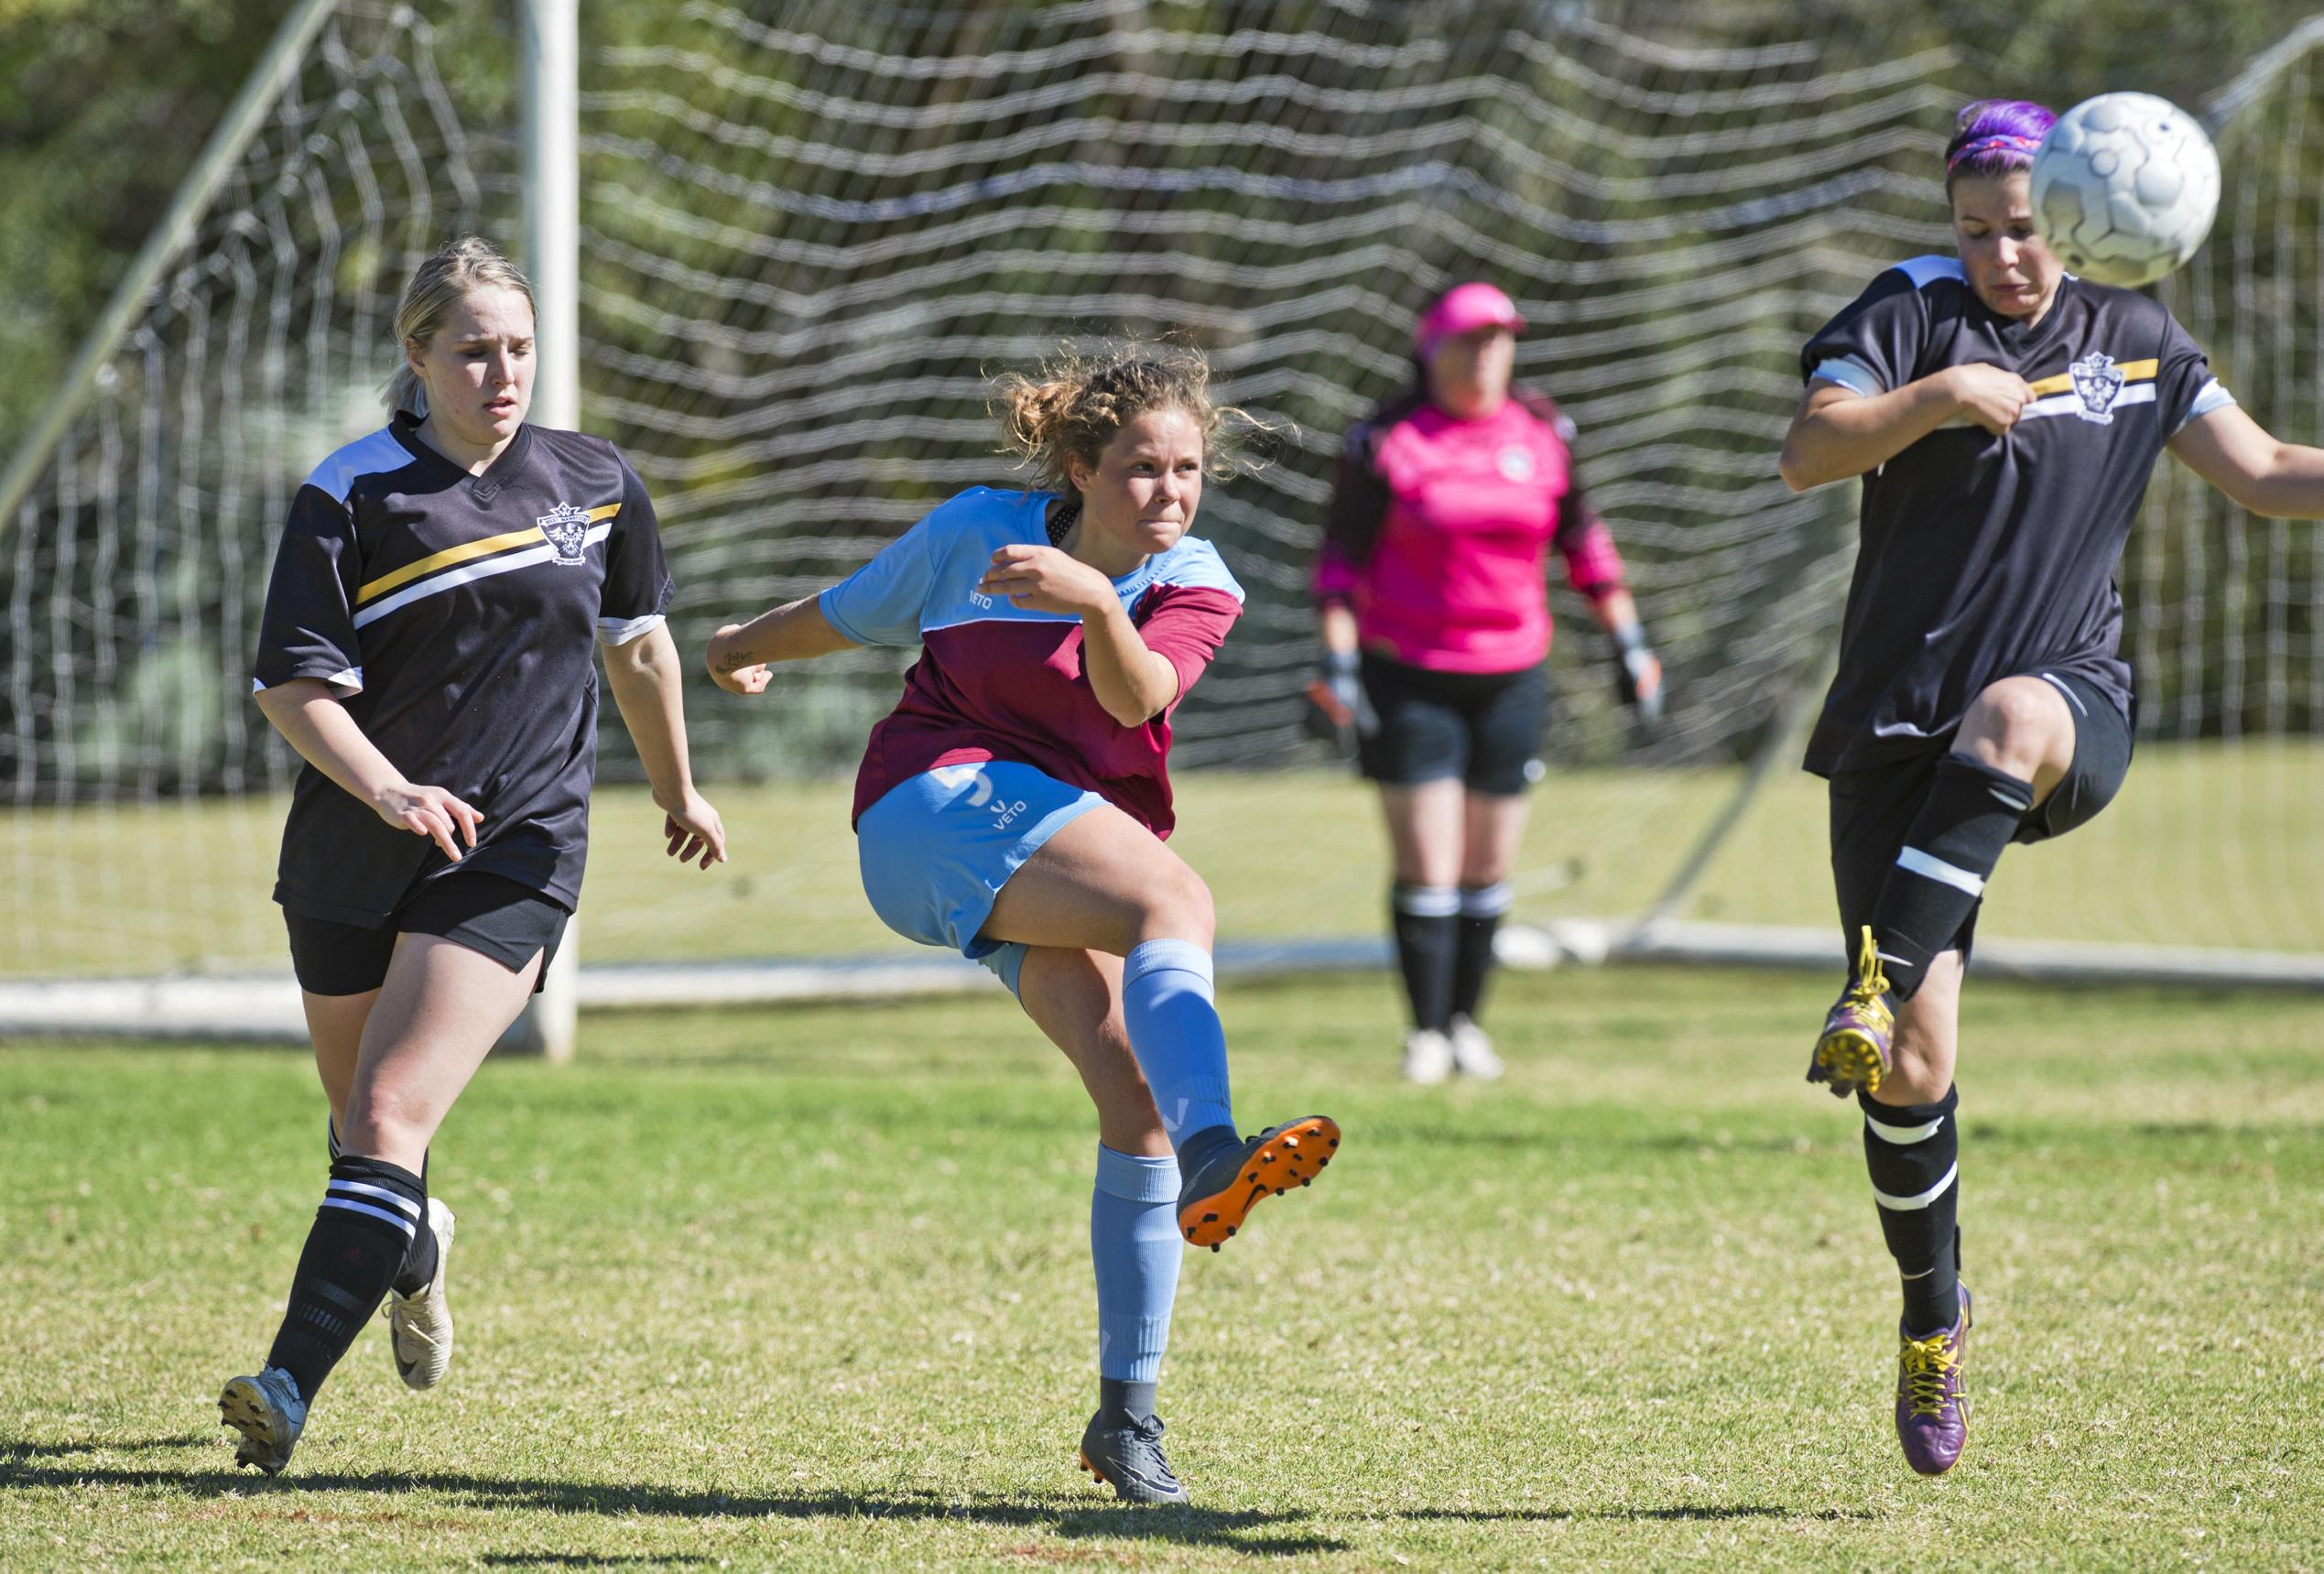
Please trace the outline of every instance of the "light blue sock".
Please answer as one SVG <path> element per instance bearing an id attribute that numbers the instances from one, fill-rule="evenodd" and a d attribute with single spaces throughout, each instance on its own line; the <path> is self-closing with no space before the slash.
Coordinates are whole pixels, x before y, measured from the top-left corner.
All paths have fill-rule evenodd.
<path id="1" fill-rule="evenodd" d="M 1124 959 L 1124 1016 L 1134 1054 L 1151 1091 L 1169 1140 L 1189 1170 L 1200 1164 L 1187 1154 L 1188 1140 L 1221 1131 L 1231 1139 L 1233 1131 L 1223 1029 L 1213 1003 L 1211 958 L 1203 948 L 1184 940 L 1157 939 L 1135 946 Z M 1199 1145 L 1207 1152 L 1216 1138 Z"/>
<path id="2" fill-rule="evenodd" d="M 1158 1380 L 1184 1247 L 1177 1225 L 1175 1206 L 1180 1182 L 1176 1158 L 1133 1156 L 1100 1145 L 1091 1218 L 1091 1243 L 1096 1280 L 1099 1319 L 1099 1365 L 1102 1379 L 1153 1384 Z"/>

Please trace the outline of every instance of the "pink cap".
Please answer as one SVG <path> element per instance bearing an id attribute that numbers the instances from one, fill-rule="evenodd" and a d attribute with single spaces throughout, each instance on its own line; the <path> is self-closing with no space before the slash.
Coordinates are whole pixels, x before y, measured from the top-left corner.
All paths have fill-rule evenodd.
<path id="1" fill-rule="evenodd" d="M 1488 328 L 1500 328 L 1521 333 L 1526 324 L 1507 294 L 1490 283 L 1473 281 L 1454 286 L 1430 306 L 1415 325 L 1414 339 L 1416 350 L 1424 359 L 1446 338 Z"/>

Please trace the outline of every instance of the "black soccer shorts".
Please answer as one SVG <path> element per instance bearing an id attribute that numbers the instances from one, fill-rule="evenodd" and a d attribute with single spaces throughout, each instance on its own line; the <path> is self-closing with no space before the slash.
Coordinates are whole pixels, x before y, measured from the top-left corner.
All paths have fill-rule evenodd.
<path id="1" fill-rule="evenodd" d="M 1928 791 L 1934 770 L 1948 750 L 1940 744 L 1919 754 L 1888 765 L 1835 772 L 1829 781 L 1830 852 L 1845 954 L 1851 957 Z M 2117 795 L 2127 773 L 2134 744 L 2132 727 L 2114 705 L 2087 681 L 2072 675 L 2036 672 L 2063 692 L 2075 716 L 2075 750 L 2069 771 L 2042 804 L 2029 813 L 2012 841 L 2030 844 L 2063 835 L 2093 820 Z M 1971 949 L 1979 908 L 1973 908 L 1952 942 L 1966 961 Z"/>
<path id="2" fill-rule="evenodd" d="M 1495 796 L 1517 796 L 1540 776 L 1539 755 L 1547 724 L 1548 693 L 1544 663 L 1509 673 L 1477 674 L 1439 671 L 1414 667 L 1367 652 L 1363 656 L 1359 676 L 1378 719 L 1378 726 L 1359 743 L 1358 760 L 1363 776 L 1383 785 L 1408 786 L 1457 777 L 1472 792 Z"/>
<path id="3" fill-rule="evenodd" d="M 516 973 L 539 953 L 542 964 L 534 987 L 538 993 L 563 936 L 570 912 L 543 893 L 501 875 L 452 872 L 421 884 L 381 927 L 368 928 L 285 910 L 294 969 L 303 991 L 319 995 L 342 996 L 375 991 L 384 982 L 398 934 L 407 932 L 438 936 L 488 957 Z"/>

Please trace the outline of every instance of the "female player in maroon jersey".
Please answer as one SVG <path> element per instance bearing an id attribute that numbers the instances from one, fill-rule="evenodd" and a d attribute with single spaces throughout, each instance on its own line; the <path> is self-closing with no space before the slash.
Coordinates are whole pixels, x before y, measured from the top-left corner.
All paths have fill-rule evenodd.
<path id="1" fill-rule="evenodd" d="M 1004 430 L 1045 484 L 1021 493 L 974 487 L 940 505 L 840 585 L 719 632 L 708 655 L 711 673 L 734 693 L 763 692 L 768 666 L 871 643 L 920 647 L 899 705 L 873 733 L 856 787 L 855 823 L 864 890 L 882 919 L 908 939 L 957 950 L 994 970 L 1080 1071 L 1099 1112 L 1100 1145 L 1091 1230 L 1100 1310 L 1100 1403 L 1081 1441 L 1081 1463 L 1132 1502 L 1186 1501 L 1160 1448 L 1155 1391 L 1184 1241 L 1216 1248 L 1237 1232 L 1255 1201 L 1309 1182 L 1337 1149 L 1337 1125 L 1315 1115 L 1243 1138 L 1230 1111 L 1225 1037 L 1211 998 L 1211 897 L 1200 878 L 1164 843 L 1174 823 L 1167 766 L 1171 715 L 1242 613 L 1242 592 L 1210 545 L 1189 534 L 1229 412 L 1212 405 L 1205 363 L 1190 353 L 1131 348 L 999 384 Z"/>

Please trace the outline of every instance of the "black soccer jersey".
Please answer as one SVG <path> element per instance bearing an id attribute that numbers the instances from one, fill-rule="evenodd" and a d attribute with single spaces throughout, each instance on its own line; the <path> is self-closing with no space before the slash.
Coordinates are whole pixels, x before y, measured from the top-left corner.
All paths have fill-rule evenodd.
<path id="1" fill-rule="evenodd" d="M 1986 363 L 2021 375 L 2036 394 L 2011 431 L 1998 437 L 1966 423 L 1930 433 L 1863 478 L 1860 552 L 1846 607 L 1839 670 L 1809 743 L 1806 768 L 1819 774 L 1883 763 L 1943 744 L 1982 689 L 2003 677 L 2046 672 L 2083 677 L 2130 717 L 2134 675 L 2119 655 L 2123 606 L 2112 576 L 2162 446 L 2185 422 L 2232 400 L 2210 376 L 2205 354 L 2162 307 L 2143 294 L 2064 278 L 2047 313 L 2032 327 L 1988 309 L 1952 257 L 1923 256 L 1887 270 L 1806 345 L 1802 373 L 1872 396 L 1960 364 Z"/>
<path id="2" fill-rule="evenodd" d="M 480 844 L 456 867 L 504 875 L 573 907 L 581 886 L 598 702 L 592 640 L 624 644 L 659 624 L 673 592 L 646 487 L 615 449 L 603 439 L 527 425 L 482 475 L 471 475 L 419 440 L 414 418 L 400 413 L 391 425 L 332 453 L 299 489 L 274 564 L 254 678 L 258 690 L 306 677 L 327 680 L 374 744 L 413 783 L 445 787 L 481 812 Z M 399 830 L 310 766 L 300 773 L 286 826 L 275 898 L 292 911 L 377 927 L 418 885 L 452 868 L 431 840 Z"/>

